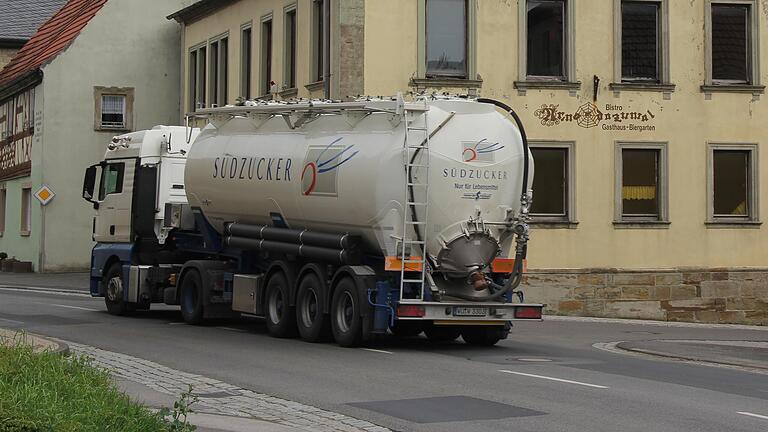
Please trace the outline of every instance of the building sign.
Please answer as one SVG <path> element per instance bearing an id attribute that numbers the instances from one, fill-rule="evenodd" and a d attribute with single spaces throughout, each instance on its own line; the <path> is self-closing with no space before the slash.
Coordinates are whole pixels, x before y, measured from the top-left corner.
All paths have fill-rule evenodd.
<path id="1" fill-rule="evenodd" d="M 31 171 L 31 154 L 35 123 L 34 118 L 34 89 L 30 89 L 0 103 L 0 181 L 29 175 Z"/>
<path id="2" fill-rule="evenodd" d="M 559 105 L 551 104 L 545 104 L 535 111 L 534 115 L 538 118 L 543 126 L 551 127 L 563 124 L 575 124 L 583 128 L 593 128 L 597 127 L 605 131 L 617 131 L 652 132 L 656 130 L 654 123 L 655 114 L 649 110 L 642 111 L 629 109 L 621 105 L 607 104 L 599 106 L 589 102 L 582 105 L 574 112 L 567 112 L 559 109 Z"/>

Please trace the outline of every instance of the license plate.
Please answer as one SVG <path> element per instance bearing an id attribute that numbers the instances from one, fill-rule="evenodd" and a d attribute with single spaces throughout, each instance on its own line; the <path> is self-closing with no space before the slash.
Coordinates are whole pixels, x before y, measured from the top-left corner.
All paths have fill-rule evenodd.
<path id="1" fill-rule="evenodd" d="M 465 316 L 478 317 L 482 317 L 487 315 L 487 308 L 479 307 L 455 307 L 453 312 L 454 316 Z"/>

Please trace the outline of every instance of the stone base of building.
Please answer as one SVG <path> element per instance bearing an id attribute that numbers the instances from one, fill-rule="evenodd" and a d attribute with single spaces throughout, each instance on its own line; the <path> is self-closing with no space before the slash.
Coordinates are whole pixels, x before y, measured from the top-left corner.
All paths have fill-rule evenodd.
<path id="1" fill-rule="evenodd" d="M 654 271 L 631 271 L 608 269 L 570 270 L 531 270 L 523 281 L 526 302 L 546 303 L 545 313 L 559 315 L 640 319 L 713 323 L 768 325 L 768 269 L 681 269 Z"/>

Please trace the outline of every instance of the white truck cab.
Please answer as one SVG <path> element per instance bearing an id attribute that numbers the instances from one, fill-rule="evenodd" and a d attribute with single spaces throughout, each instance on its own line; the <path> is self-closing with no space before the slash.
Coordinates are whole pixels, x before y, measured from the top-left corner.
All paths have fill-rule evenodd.
<path id="1" fill-rule="evenodd" d="M 163 222 L 165 218 L 175 215 L 165 213 L 187 203 L 184 185 L 184 169 L 190 145 L 199 134 L 199 130 L 178 126 L 157 126 L 152 129 L 115 136 L 107 146 L 104 160 L 87 168 L 83 189 L 83 198 L 92 203 L 97 212 L 93 226 L 93 240 L 99 243 L 128 243 L 134 241 L 139 234 L 148 235 L 152 233 L 160 244 L 164 243 L 170 230 Z"/>

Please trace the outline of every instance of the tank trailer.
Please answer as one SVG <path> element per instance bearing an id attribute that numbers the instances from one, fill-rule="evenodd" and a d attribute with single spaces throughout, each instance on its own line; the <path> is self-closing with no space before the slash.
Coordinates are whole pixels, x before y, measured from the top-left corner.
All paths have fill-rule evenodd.
<path id="1" fill-rule="evenodd" d="M 319 101 L 271 102 L 247 101 L 244 105 L 197 110 L 187 120 L 207 122 L 205 128 L 159 126 L 152 129 L 117 136 L 108 144 L 104 160 L 86 169 L 82 196 L 95 208 L 90 276 L 90 294 L 104 297 L 107 311 L 118 316 L 149 308 L 152 303 L 179 304 L 184 321 L 197 325 L 207 320 L 242 315 L 264 317 L 270 336 L 297 337 L 314 342 L 332 338 L 341 346 L 355 346 L 386 332 L 407 336 L 425 332 L 430 340 L 448 341 L 461 337 L 471 345 L 492 345 L 505 338 L 515 320 L 541 320 L 543 305 L 526 303 L 520 287 L 526 260 L 533 165 L 522 123 L 511 108 L 491 99 L 421 96 L 408 101 L 400 97 L 359 99 L 351 102 Z"/>

